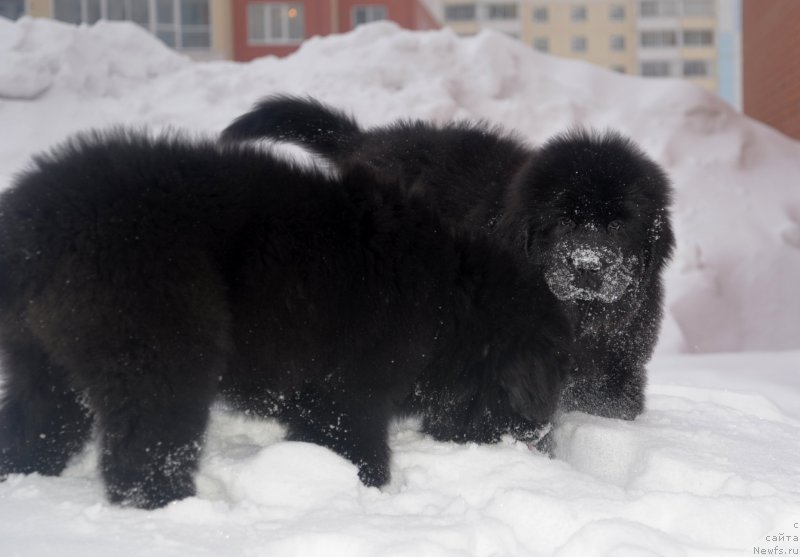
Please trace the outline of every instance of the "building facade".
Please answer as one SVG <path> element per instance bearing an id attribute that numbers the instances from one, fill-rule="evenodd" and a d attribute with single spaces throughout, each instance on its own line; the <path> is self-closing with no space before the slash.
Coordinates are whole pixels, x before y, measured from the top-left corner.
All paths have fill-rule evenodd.
<path id="1" fill-rule="evenodd" d="M 147 29 L 169 46 L 200 60 L 231 59 L 233 52 L 232 19 L 230 0 L 25 0 L 24 13 L 33 17 L 44 17 L 75 24 L 91 24 L 101 19 L 110 20 L 132 21 Z"/>
<path id="2" fill-rule="evenodd" d="M 635 2 L 631 0 L 579 2 L 528 2 L 524 11 L 524 27 L 523 40 L 537 50 L 564 57 L 577 58 L 623 73 L 636 74 L 636 20 Z"/>
<path id="3" fill-rule="evenodd" d="M 199 60 L 228 59 L 243 61 L 266 55 L 284 56 L 296 50 L 304 40 L 313 36 L 348 31 L 360 24 L 383 19 L 392 20 L 409 29 L 429 29 L 438 27 L 438 23 L 418 0 L 108 0 L 0 0 L 0 15 L 14 19 L 24 14 L 36 17 L 45 17 L 76 24 L 91 24 L 101 19 L 132 21 L 149 30 L 166 44 Z"/>
<path id="4" fill-rule="evenodd" d="M 24 13 L 75 23 L 92 23 L 100 19 L 131 20 L 145 27 L 167 44 L 197 59 L 230 59 L 244 61 L 266 55 L 284 56 L 294 51 L 309 37 L 349 31 L 360 24 L 387 18 L 408 29 L 432 29 L 443 23 L 462 35 L 471 35 L 488 28 L 507 34 L 540 51 L 559 56 L 584 60 L 618 72 L 642 76 L 684 78 L 718 94 L 738 108 L 742 101 L 741 0 L 0 0 L 0 15 L 15 18 Z M 799 9 L 800 0 L 745 0 L 749 10 L 782 8 L 788 15 Z M 788 27 L 779 37 L 795 36 Z M 757 20 L 750 22 L 755 34 Z"/>
<path id="5" fill-rule="evenodd" d="M 650 77 L 669 77 L 684 78 L 719 94 L 734 106 L 740 106 L 741 63 L 740 0 L 515 0 L 425 0 L 436 17 L 460 34 L 473 34 L 483 29 L 492 28 L 516 37 L 537 50 L 564 57 L 582 59 L 619 72 Z M 506 16 L 500 26 L 497 20 L 499 13 Z"/>
<path id="6" fill-rule="evenodd" d="M 650 77 L 683 77 L 713 91 L 718 90 L 717 71 L 718 52 L 717 47 L 717 8 L 715 0 L 641 0 L 639 4 L 639 16 L 637 20 L 639 75 Z"/>
<path id="7" fill-rule="evenodd" d="M 746 114 L 771 126 L 791 137 L 800 140 L 800 32 L 800 0 L 743 0 L 743 107 Z"/>

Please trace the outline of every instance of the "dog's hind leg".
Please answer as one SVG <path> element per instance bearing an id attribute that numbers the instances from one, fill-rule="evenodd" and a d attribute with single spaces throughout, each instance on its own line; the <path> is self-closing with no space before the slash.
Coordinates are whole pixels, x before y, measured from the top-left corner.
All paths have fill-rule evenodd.
<path id="1" fill-rule="evenodd" d="M 19 323 L 3 323 L 0 346 L 2 350 L 4 378 L 0 408 L 0 476 L 12 473 L 38 473 L 46 475 L 59 475 L 66 466 L 68 460 L 84 446 L 91 433 L 92 417 L 88 407 L 83 404 L 79 393 L 74 390 L 66 370 L 52 362 L 43 348 L 24 325 Z"/>
<path id="2" fill-rule="evenodd" d="M 104 275 L 74 276 L 68 285 L 49 286 L 29 304 L 31 321 L 53 357 L 68 369 L 84 389 L 100 428 L 100 467 L 110 501 L 143 508 L 155 508 L 196 493 L 193 476 L 198 464 L 211 405 L 225 368 L 230 348 L 230 319 L 224 288 L 211 263 L 201 256 L 195 257 L 177 250 L 154 258 L 149 266 L 138 253 L 114 262 L 107 281 Z"/>
<path id="3" fill-rule="evenodd" d="M 209 373 L 209 362 L 195 354 L 187 354 L 182 358 L 163 358 L 157 349 L 147 353 L 138 353 L 135 359 L 107 362 L 102 372 L 121 376 L 118 381 L 91 390 L 92 403 L 97 409 L 102 430 L 100 466 L 109 499 L 114 502 L 145 508 L 156 508 L 195 494 L 194 478 L 202 448 L 211 405 L 217 382 Z"/>

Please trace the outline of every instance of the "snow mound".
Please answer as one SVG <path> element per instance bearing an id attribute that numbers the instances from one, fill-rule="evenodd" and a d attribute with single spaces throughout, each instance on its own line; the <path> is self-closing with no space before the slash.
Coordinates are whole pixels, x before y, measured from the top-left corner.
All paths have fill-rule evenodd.
<path id="1" fill-rule="evenodd" d="M 555 430 L 557 459 L 550 459 L 510 440 L 486 446 L 438 443 L 418 433 L 413 422 L 397 423 L 391 433 L 393 483 L 381 490 L 361 485 L 354 465 L 319 446 L 283 441 L 283 429 L 272 422 L 253 420 L 215 409 L 197 481 L 198 495 L 153 512 L 121 508 L 106 503 L 97 469 L 97 447 L 94 443 L 58 478 L 13 475 L 0 486 L 0 538 L 7 553 L 25 555 L 77 555 L 156 556 L 283 555 L 354 557 L 428 555 L 432 557 L 513 555 L 600 556 L 751 554 L 754 547 L 775 546 L 768 537 L 791 532 L 800 510 L 800 489 L 797 484 L 800 422 L 765 403 L 763 386 L 726 398 L 727 373 L 739 360 L 729 356 L 708 360 L 697 357 L 675 358 L 653 378 L 648 411 L 633 423 L 573 413 L 563 416 Z M 781 381 L 800 352 L 747 362 L 742 368 Z M 703 386 L 678 379 L 694 377 L 703 368 Z M 797 543 L 782 543 L 786 555 Z"/>
<path id="2" fill-rule="evenodd" d="M 171 72 L 188 63 L 188 60 L 172 51 L 139 26 L 128 22 L 99 22 L 92 26 L 75 26 L 51 20 L 38 20 L 25 17 L 14 23 L 0 17 L 0 98 L 32 100 L 57 84 L 75 94 L 98 96 L 110 95 L 118 97 L 128 93 L 130 88 L 144 81 Z"/>

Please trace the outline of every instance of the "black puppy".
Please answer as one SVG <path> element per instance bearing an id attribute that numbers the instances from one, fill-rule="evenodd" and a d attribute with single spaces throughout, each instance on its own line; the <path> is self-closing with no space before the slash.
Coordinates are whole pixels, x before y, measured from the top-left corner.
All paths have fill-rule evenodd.
<path id="1" fill-rule="evenodd" d="M 221 393 L 236 407 L 286 422 L 290 438 L 322 444 L 355 462 L 364 484 L 379 486 L 389 481 L 388 421 L 395 415 L 421 412 L 424 430 L 440 439 L 493 442 L 506 433 L 528 440 L 550 419 L 569 368 L 570 327 L 553 295 L 511 257 L 482 238 L 447 231 L 434 213 L 358 171 L 335 179 L 297 168 L 252 148 L 117 131 L 79 136 L 35 161 L 0 198 L 0 343 L 4 359 L 3 401 L 0 410 L 0 473 L 58 474 L 87 440 L 96 421 L 101 434 L 101 468 L 110 500 L 149 509 L 194 494 L 193 479 L 212 401 Z"/>
<path id="2" fill-rule="evenodd" d="M 662 274 L 675 244 L 669 216 L 671 189 L 664 171 L 631 142 L 615 133 L 595 134 L 577 130 L 554 138 L 533 150 L 514 136 L 479 123 L 455 123 L 439 126 L 421 121 L 405 121 L 364 131 L 349 115 L 314 100 L 277 95 L 261 102 L 223 131 L 224 140 L 267 139 L 296 143 L 331 161 L 342 172 L 361 167 L 380 178 L 395 181 L 411 195 L 420 196 L 447 221 L 499 237 L 540 270 L 574 324 L 577 338 L 572 378 L 562 396 L 562 408 L 632 420 L 644 410 L 645 367 L 656 343 L 662 315 Z"/>

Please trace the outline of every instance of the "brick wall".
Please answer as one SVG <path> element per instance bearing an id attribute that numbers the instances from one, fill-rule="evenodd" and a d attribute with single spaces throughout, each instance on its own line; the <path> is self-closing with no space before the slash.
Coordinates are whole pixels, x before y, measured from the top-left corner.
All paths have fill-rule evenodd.
<path id="1" fill-rule="evenodd" d="M 746 114 L 763 122 L 796 139 L 800 139 L 800 0 L 743 0 L 743 107 Z"/>

